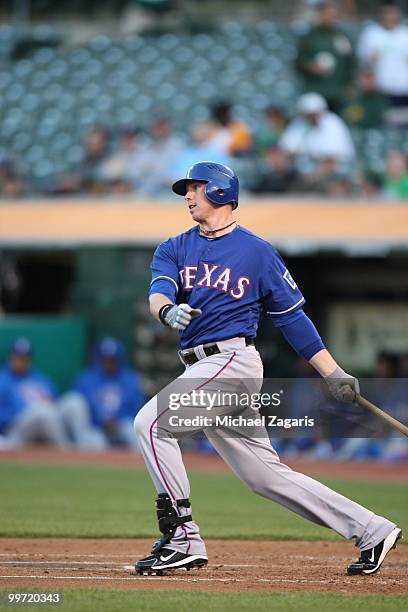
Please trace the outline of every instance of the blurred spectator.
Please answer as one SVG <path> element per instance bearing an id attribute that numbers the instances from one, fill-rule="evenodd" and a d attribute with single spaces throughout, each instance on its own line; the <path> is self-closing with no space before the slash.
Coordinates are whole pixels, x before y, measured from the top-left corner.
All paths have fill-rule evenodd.
<path id="1" fill-rule="evenodd" d="M 378 89 L 374 73 L 369 69 L 361 69 L 358 79 L 358 90 L 356 93 L 345 106 L 341 115 L 350 126 L 365 129 L 379 129 L 384 125 L 385 114 L 388 104 L 386 97 Z"/>
<path id="2" fill-rule="evenodd" d="M 400 421 L 405 422 L 408 411 L 408 353 L 399 355 L 396 388 L 394 394 L 394 402 L 391 410 L 391 414 Z M 384 460 L 391 462 L 408 462 L 408 439 L 403 435 L 394 430 L 386 444 L 383 455 Z"/>
<path id="3" fill-rule="evenodd" d="M 293 166 L 288 152 L 276 145 L 266 149 L 260 162 L 259 174 L 251 186 L 250 190 L 255 193 L 285 193 L 296 189 L 297 174 Z"/>
<path id="4" fill-rule="evenodd" d="M 383 193 L 384 180 L 382 175 L 378 172 L 368 169 L 363 172 L 360 178 L 359 183 L 360 191 L 362 196 L 369 198 L 381 197 Z"/>
<path id="5" fill-rule="evenodd" d="M 262 128 L 256 136 L 256 148 L 258 153 L 262 154 L 271 147 L 277 144 L 288 124 L 288 117 L 284 108 L 276 105 L 271 105 L 265 112 Z"/>
<path id="6" fill-rule="evenodd" d="M 302 94 L 298 102 L 298 116 L 293 119 L 285 131 L 280 141 L 280 146 L 292 156 L 296 163 L 296 167 L 305 179 L 318 186 L 318 181 L 327 179 L 332 180 L 337 176 L 346 176 L 350 169 L 354 156 L 354 147 L 349 130 L 341 118 L 328 110 L 324 98 L 316 93 Z"/>
<path id="7" fill-rule="evenodd" d="M 354 186 L 352 180 L 345 172 L 338 169 L 335 158 L 329 157 L 323 158 L 316 164 L 314 168 L 309 171 L 299 175 L 298 182 L 298 188 L 300 192 L 304 194 L 309 193 L 317 193 L 321 195 L 334 196 L 340 197 L 352 194 L 354 190 Z"/>
<path id="8" fill-rule="evenodd" d="M 24 337 L 19 337 L 14 342 L 9 353 L 6 366 L 0 372 L 0 420 L 1 448 L 18 448 L 30 442 L 47 441 L 61 448 L 73 445 L 83 449 L 97 450 L 104 448 L 90 422 L 87 405 L 78 397 L 71 393 L 59 396 L 55 383 L 45 374 L 32 367 L 33 350 L 30 341 Z"/>
<path id="9" fill-rule="evenodd" d="M 398 370 L 398 374 L 401 378 L 405 379 L 405 382 L 408 382 L 408 353 L 401 354 L 400 357 Z M 407 395 L 407 402 L 408 400 L 408 393 Z"/>
<path id="10" fill-rule="evenodd" d="M 174 161 L 182 151 L 183 145 L 182 140 L 174 133 L 174 129 L 170 118 L 165 116 L 158 116 L 153 119 L 150 130 L 150 141 L 143 144 L 142 152 L 130 160 L 129 175 L 132 181 L 134 190 L 141 193 L 154 196 L 160 195 L 164 195 L 168 196 L 169 190 L 173 177 L 171 170 L 174 164 Z"/>
<path id="11" fill-rule="evenodd" d="M 374 72 L 379 90 L 387 96 L 390 104 L 396 109 L 390 117 L 390 122 L 401 125 L 408 125 L 408 26 L 402 23 L 401 9 L 395 4 L 388 2 L 381 9 L 379 23 L 369 25 L 363 30 L 358 43 L 358 57 L 363 64 L 368 64 Z"/>
<path id="12" fill-rule="evenodd" d="M 303 78 L 305 91 L 314 91 L 320 94 L 327 100 L 329 107 L 332 111 L 339 112 L 348 88 L 352 81 L 354 65 L 354 57 L 352 45 L 350 39 L 338 26 L 338 10 L 336 2 L 332 0 L 327 0 L 316 3 L 317 19 L 316 25 L 305 35 L 301 39 L 299 43 L 296 64 L 297 69 Z"/>
<path id="13" fill-rule="evenodd" d="M 399 365 L 399 355 L 386 351 L 382 351 L 377 354 L 373 384 L 370 390 L 372 395 L 383 409 L 387 411 L 392 412 L 401 399 L 398 375 Z M 383 426 L 389 428 L 388 424 Z"/>
<path id="14" fill-rule="evenodd" d="M 138 344 L 138 349 L 135 353 L 134 358 L 138 368 L 143 374 L 143 379 L 144 387 L 147 391 L 150 397 L 155 395 L 170 382 L 174 377 L 178 377 L 183 371 L 181 362 L 173 359 L 174 354 L 177 349 L 176 339 L 173 334 L 171 328 L 164 326 L 155 320 L 150 320 L 145 309 L 145 315 L 141 315 L 139 322 L 136 328 L 136 337 Z"/>
<path id="15" fill-rule="evenodd" d="M 0 162 L 0 197 L 17 198 L 25 195 L 26 187 L 24 180 L 18 173 L 14 163 L 8 159 L 2 159 Z"/>
<path id="16" fill-rule="evenodd" d="M 396 150 L 392 150 L 388 152 L 386 160 L 386 173 L 385 188 L 384 192 L 386 196 L 398 199 L 408 199 L 408 178 L 407 157 L 402 151 Z"/>
<path id="17" fill-rule="evenodd" d="M 9 313 L 17 312 L 18 310 L 22 289 L 22 281 L 15 255 L 13 252 L 6 252 L 3 250 L 0 254 L 0 317 Z"/>
<path id="18" fill-rule="evenodd" d="M 211 110 L 212 135 L 208 142 L 212 146 L 222 151 L 227 155 L 240 156 L 248 153 L 252 146 L 252 136 L 249 127 L 243 122 L 233 117 L 231 104 L 227 102 L 221 102 L 214 105 Z"/>
<path id="19" fill-rule="evenodd" d="M 377 356 L 374 376 L 374 380 L 370 386 L 370 398 L 377 403 L 384 410 L 388 413 L 397 418 L 404 419 L 408 405 L 408 399 L 406 395 L 407 389 L 399 377 L 400 361 L 400 355 L 387 351 L 380 351 Z M 378 419 L 376 421 L 379 435 L 385 438 L 392 438 L 399 435 L 390 426 Z"/>
<path id="20" fill-rule="evenodd" d="M 132 191 L 132 182 L 135 178 L 135 174 L 143 159 L 144 150 L 143 141 L 140 130 L 128 127 L 124 129 L 120 132 L 117 145 L 115 149 L 106 159 L 101 161 L 99 169 L 99 177 L 106 185 L 106 191 L 117 193 L 124 193 Z"/>
<path id="21" fill-rule="evenodd" d="M 18 448 L 29 442 L 45 440 L 61 448 L 68 447 L 68 438 L 65 432 L 61 416 L 56 406 L 57 390 L 52 380 L 46 375 L 32 367 L 32 345 L 26 337 L 20 337 L 15 340 L 10 350 L 5 367 L 0 370 L 0 430 L 3 448 Z"/>
<path id="22" fill-rule="evenodd" d="M 108 131 L 103 127 L 97 125 L 90 129 L 85 137 L 84 146 L 84 158 L 81 163 L 80 176 L 80 187 L 81 191 L 98 193 L 104 190 L 103 178 L 101 172 L 103 165 L 107 158 L 109 151 L 109 138 Z"/>
<path id="23" fill-rule="evenodd" d="M 109 137 L 108 132 L 103 126 L 95 125 L 86 133 L 83 144 L 83 158 L 79 166 L 71 172 L 55 177 L 47 187 L 47 192 L 53 195 L 62 195 L 81 192 L 90 193 L 101 193 L 105 191 L 106 187 L 101 175 L 101 169 L 103 164 L 106 160 L 109 152 Z"/>
<path id="24" fill-rule="evenodd" d="M 110 337 L 104 337 L 98 344 L 93 354 L 91 365 L 80 373 L 73 384 L 73 390 L 82 395 L 89 407 L 92 423 L 96 427 L 102 432 L 107 444 L 122 445 L 138 450 L 133 424 L 134 417 L 145 401 L 138 374 L 128 366 L 124 348 L 118 340 Z"/>
<path id="25" fill-rule="evenodd" d="M 373 380 L 369 382 L 365 381 L 366 395 L 388 413 L 398 417 L 396 412 L 402 403 L 405 411 L 407 406 L 406 399 L 406 388 L 402 389 L 397 378 L 399 361 L 398 355 L 386 351 L 382 351 L 377 355 Z M 380 419 L 370 416 L 370 427 L 365 433 L 365 437 L 356 437 L 356 433 L 343 440 L 343 444 L 336 457 L 342 460 L 346 459 L 361 460 L 385 458 L 393 453 L 398 454 L 402 448 L 398 441 L 396 446 L 392 440 L 396 436 L 390 426 Z"/>
<path id="26" fill-rule="evenodd" d="M 171 170 L 174 180 L 179 176 L 183 176 L 188 168 L 201 161 L 210 160 L 229 166 L 232 163 L 230 157 L 223 151 L 215 146 L 211 141 L 211 126 L 208 122 L 194 123 L 190 130 L 190 142 L 183 147 L 179 155 L 175 160 Z"/>

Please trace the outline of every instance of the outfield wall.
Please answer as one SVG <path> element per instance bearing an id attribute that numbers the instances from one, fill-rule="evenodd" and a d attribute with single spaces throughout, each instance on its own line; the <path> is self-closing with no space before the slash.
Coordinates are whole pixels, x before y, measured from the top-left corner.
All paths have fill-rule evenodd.
<path id="1" fill-rule="evenodd" d="M 153 201 L 120 198 L 110 200 L 93 198 L 13 201 L 3 201 L 0 205 L 0 245 L 5 246 L 31 245 L 124 244 L 154 245 L 170 236 L 187 229 L 192 225 L 189 215 L 181 200 Z M 353 252 L 399 248 L 408 249 L 408 205 L 391 201 L 365 201 L 306 199 L 252 199 L 244 197 L 235 215 L 238 222 L 289 252 L 298 253 L 307 252 L 316 247 L 349 249 Z"/>

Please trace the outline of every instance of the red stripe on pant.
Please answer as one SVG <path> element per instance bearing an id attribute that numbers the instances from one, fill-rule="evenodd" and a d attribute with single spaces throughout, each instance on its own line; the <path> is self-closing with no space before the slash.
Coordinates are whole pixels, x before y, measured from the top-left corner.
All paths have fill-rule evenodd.
<path id="1" fill-rule="evenodd" d="M 149 430 L 150 440 L 156 464 L 164 483 L 165 487 L 173 501 L 177 501 L 176 500 L 175 496 L 166 478 L 159 462 L 154 443 L 153 434 L 153 429 L 160 417 L 170 410 L 167 408 L 161 413 L 160 413 L 152 423 Z M 231 363 L 237 354 L 234 352 L 226 364 L 211 378 L 200 385 L 194 390 L 196 391 L 200 389 L 219 376 Z M 186 541 L 188 541 L 188 537 L 186 529 L 183 524 L 181 527 L 184 533 Z M 190 542 L 188 542 L 188 546 L 187 553 L 188 555 L 190 548 Z"/>

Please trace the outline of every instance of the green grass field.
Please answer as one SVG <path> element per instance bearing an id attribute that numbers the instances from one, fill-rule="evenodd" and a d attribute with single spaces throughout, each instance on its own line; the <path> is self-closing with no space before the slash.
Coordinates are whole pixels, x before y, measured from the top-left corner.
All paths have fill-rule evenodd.
<path id="1" fill-rule="evenodd" d="M 155 493 L 145 469 L 83 465 L 34 465 L 2 463 L 0 467 L 0 536 L 39 536 L 102 537 L 157 537 L 157 526 L 154 509 Z M 332 531 L 312 524 L 281 507 L 248 491 L 242 483 L 229 473 L 210 474 L 201 472 L 191 472 L 193 512 L 205 538 L 280 539 L 339 539 Z M 401 525 L 408 524 L 408 490 L 403 484 L 322 479 L 326 484 Z"/>
<path id="2" fill-rule="evenodd" d="M 156 494 L 145 469 L 85 465 L 51 465 L 0 463 L 0 536 L 50 536 L 132 538 L 158 536 L 153 502 Z M 258 593 L 213 593 L 162 590 L 74 589 L 53 588 L 48 582 L 40 592 L 63 592 L 64 605 L 56 607 L 36 605 L 36 609 L 60 609 L 64 612 L 111 612 L 157 610 L 168 612 L 181 612 L 189 610 L 233 612 L 240 611 L 325 612 L 370 610 L 371 612 L 408 610 L 408 598 L 403 596 L 361 595 L 305 592 L 291 593 L 262 592 Z M 278 506 L 251 493 L 233 476 L 227 473 L 215 473 L 191 472 L 193 512 L 205 538 L 280 539 L 341 539 L 331 531 L 314 525 Z M 342 493 L 371 508 L 377 513 L 386 515 L 402 526 L 408 524 L 408 495 L 406 487 L 401 484 L 322 479 L 327 484 Z M 0 592 L 0 611 L 14 609 L 6 605 L 5 594 L 11 589 L 3 588 Z M 25 589 L 31 592 L 40 590 L 31 588 L 28 581 Z"/>
<path id="3" fill-rule="evenodd" d="M 265 612 L 271 610 L 275 612 L 345 612 L 361 612 L 365 610 L 372 612 L 401 612 L 407 610 L 407 598 L 398 596 L 393 597 L 368 595 L 364 596 L 342 595 L 319 593 L 213 593 L 174 591 L 126 591 L 115 589 L 109 591 L 93 589 L 46 589 L 47 593 L 58 592 L 63 594 L 63 604 L 55 606 L 46 606 L 34 605 L 34 609 L 60 610 L 64 612 L 122 612 L 135 611 L 188 612 L 195 610 L 202 612 Z M 19 607 L 0 604 L 0 612 L 19 609 Z M 0 589 L 0 602 L 3 595 L 3 601 L 9 589 L 4 590 Z M 29 592 L 41 592 L 37 589 L 29 589 Z"/>

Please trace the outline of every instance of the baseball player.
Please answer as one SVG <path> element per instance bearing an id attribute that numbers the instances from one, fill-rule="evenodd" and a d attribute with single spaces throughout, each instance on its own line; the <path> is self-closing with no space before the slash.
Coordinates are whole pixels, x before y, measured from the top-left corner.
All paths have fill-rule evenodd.
<path id="1" fill-rule="evenodd" d="M 180 332 L 180 357 L 186 368 L 184 373 L 168 387 L 175 388 L 175 382 L 191 393 L 199 389 L 213 389 L 218 380 L 226 381 L 233 387 L 252 380 L 254 389 L 260 390 L 263 374 L 262 362 L 254 343 L 261 310 L 265 307 L 274 325 L 280 327 L 286 341 L 321 374 L 336 400 L 352 403 L 359 391 L 358 380 L 342 370 L 325 347 L 315 327 L 302 308 L 305 300 L 278 253 L 269 243 L 237 224 L 232 215 L 238 204 L 239 180 L 230 168 L 213 162 L 200 162 L 191 167 L 184 178 L 173 183 L 173 192 L 184 197 L 189 214 L 196 223 L 193 228 L 163 243 L 156 249 L 152 263 L 152 280 L 150 290 L 150 311 L 155 318 Z M 331 528 L 347 539 L 354 539 L 361 552 L 358 561 L 347 566 L 348 574 L 368 574 L 376 572 L 401 535 L 401 531 L 394 523 L 335 492 L 324 485 L 282 464 L 270 443 L 266 429 L 255 437 L 246 432 L 236 436 L 227 426 L 207 428 L 201 424 L 188 428 L 191 434 L 203 429 L 217 451 L 237 476 L 258 494 L 275 501 L 317 524 Z M 160 406 L 159 395 L 153 398 L 140 410 L 135 419 L 135 429 L 141 451 L 158 494 L 156 509 L 161 538 L 155 542 L 150 555 L 136 562 L 136 572 L 140 574 L 160 574 L 166 569 L 199 567 L 207 563 L 207 553 L 197 525 L 192 518 L 189 483 L 177 439 L 187 433 L 185 428 L 170 427 L 169 406 Z M 237 406 L 232 404 L 225 408 L 226 414 L 237 414 Z"/>

